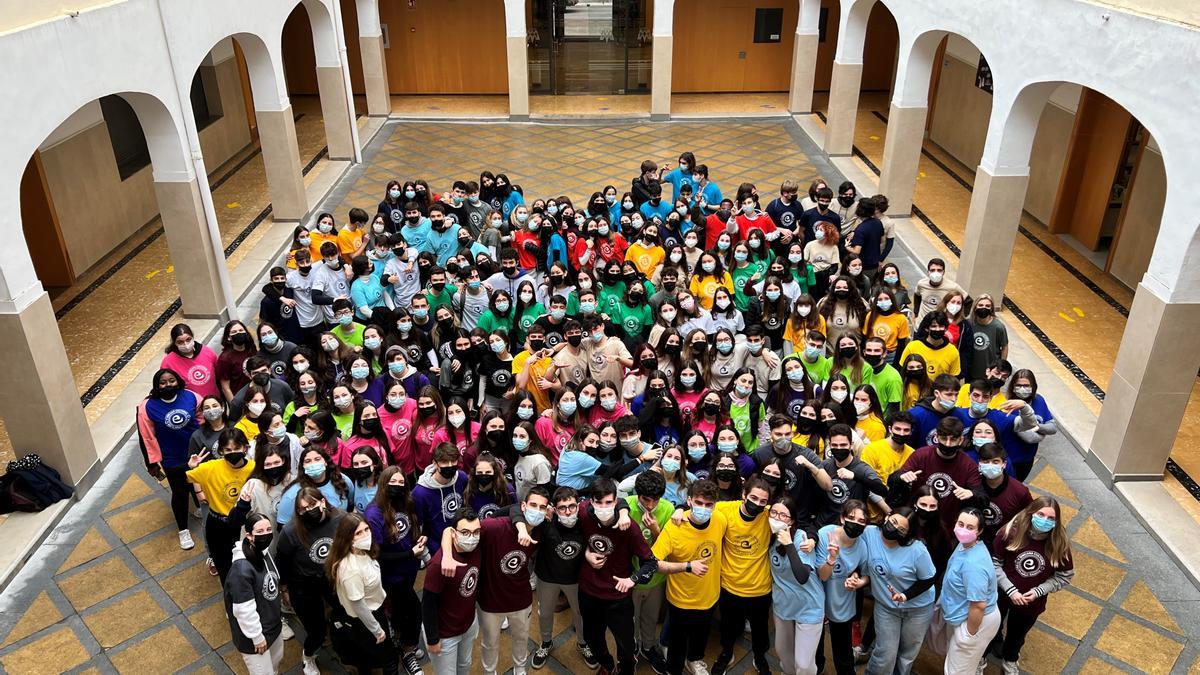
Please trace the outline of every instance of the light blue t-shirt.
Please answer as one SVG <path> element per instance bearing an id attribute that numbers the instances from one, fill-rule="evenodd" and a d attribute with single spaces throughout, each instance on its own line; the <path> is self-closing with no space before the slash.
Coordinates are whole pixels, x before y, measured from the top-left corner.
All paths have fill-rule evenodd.
<path id="1" fill-rule="evenodd" d="M 501 209 L 504 221 L 508 222 L 512 211 L 519 205 L 524 204 L 524 200 L 523 195 L 515 190 L 513 190 L 503 203 Z"/>
<path id="2" fill-rule="evenodd" d="M 709 181 L 699 193 L 693 195 L 693 202 L 698 204 L 702 198 L 706 205 L 714 206 L 719 205 L 723 198 L 722 192 L 715 183 Z M 694 192 L 696 186 L 693 184 Z"/>
<path id="3" fill-rule="evenodd" d="M 660 221 L 665 222 L 667 218 L 674 208 L 673 204 L 664 199 L 656 207 L 648 201 L 642 204 L 639 208 L 640 213 L 643 215 L 647 225 L 654 217 L 658 217 Z"/>
<path id="4" fill-rule="evenodd" d="M 971 602 L 987 601 L 986 614 L 996 611 L 997 599 L 997 582 L 994 568 L 990 554 L 982 543 L 977 543 L 968 549 L 959 544 L 949 559 L 943 581 L 940 602 L 946 622 L 956 626 L 966 620 Z"/>
<path id="5" fill-rule="evenodd" d="M 860 541 L 851 547 L 843 546 L 840 550 L 830 578 L 825 581 L 825 594 L 826 612 L 830 621 L 841 623 L 852 619 L 856 611 L 855 591 L 847 590 L 844 585 L 845 580 L 857 570 L 863 567 L 867 556 L 867 547 Z M 818 541 L 815 551 L 817 568 L 821 569 L 828 557 L 828 546 L 837 525 L 823 526 L 818 532 Z"/>
<path id="6" fill-rule="evenodd" d="M 354 482 L 343 476 L 344 483 L 349 487 L 347 498 L 341 498 L 331 480 L 319 487 L 319 491 L 325 496 L 329 506 L 348 511 L 349 506 L 355 503 L 355 496 L 356 492 Z M 294 483 L 286 489 L 281 498 L 277 513 L 277 522 L 280 529 L 295 516 L 295 501 L 300 488 L 299 483 Z"/>
<path id="7" fill-rule="evenodd" d="M 815 570 L 817 566 L 815 555 L 816 551 L 807 554 L 797 548 L 800 560 L 811 569 L 807 583 L 800 584 L 794 575 L 786 553 L 780 553 L 778 545 L 771 545 L 769 553 L 769 558 L 773 581 L 773 587 L 771 596 L 774 614 L 779 618 L 805 624 L 821 624 L 825 616 L 825 589 Z M 797 531 L 798 542 L 803 540 L 803 531 Z"/>
<path id="8" fill-rule="evenodd" d="M 662 176 L 662 183 L 670 183 L 673 187 L 673 192 L 672 201 L 678 200 L 681 188 L 685 184 L 694 187 L 692 169 L 695 167 L 689 167 L 685 173 L 681 168 L 677 167 Z M 716 201 L 719 203 L 720 199 Z"/>
<path id="9" fill-rule="evenodd" d="M 556 483 L 561 486 L 569 487 L 579 490 L 586 488 L 596 476 L 596 472 L 601 466 L 601 462 L 586 452 L 575 450 L 567 450 L 560 455 L 556 478 Z"/>
<path id="10" fill-rule="evenodd" d="M 367 506 L 374 500 L 378 489 L 378 485 L 371 486 L 367 486 L 356 484 L 354 495 L 355 513 L 364 514 Z"/>
<path id="11" fill-rule="evenodd" d="M 423 250 L 427 250 L 435 254 L 437 259 L 437 265 L 444 267 L 448 261 L 458 250 L 458 236 L 460 229 L 459 224 L 453 224 L 441 233 L 431 229 L 429 233 L 426 246 Z"/>
<path id="12" fill-rule="evenodd" d="M 892 600 L 890 587 L 896 591 L 902 592 L 920 579 L 929 579 L 935 576 L 936 570 L 932 560 L 923 542 L 915 541 L 906 546 L 886 547 L 879 526 L 869 525 L 860 539 L 860 545 L 866 544 L 867 558 L 866 563 L 871 582 L 870 587 L 875 601 L 890 609 L 900 609 Z M 935 591 L 932 586 L 916 597 L 908 599 L 902 606 L 906 609 L 924 607 L 932 604 L 935 598 Z"/>
<path id="13" fill-rule="evenodd" d="M 422 217 L 416 226 L 407 223 L 402 227 L 400 231 L 409 247 L 419 252 L 423 252 L 428 250 L 428 239 L 429 235 L 432 231 L 431 221 L 426 217 Z"/>

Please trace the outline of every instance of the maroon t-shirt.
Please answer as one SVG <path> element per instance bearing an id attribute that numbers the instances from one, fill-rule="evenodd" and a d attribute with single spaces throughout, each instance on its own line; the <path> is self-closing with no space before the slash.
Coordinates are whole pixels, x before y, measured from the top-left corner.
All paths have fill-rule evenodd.
<path id="1" fill-rule="evenodd" d="M 984 482 L 983 487 L 989 501 L 984 513 L 983 542 L 990 545 L 997 534 L 1013 517 L 1032 502 L 1032 497 L 1027 487 L 1017 479 L 1004 475 L 1000 486 L 994 491 Z"/>
<path id="2" fill-rule="evenodd" d="M 1038 586 L 1060 571 L 1068 571 L 1073 569 L 1073 562 L 1069 555 L 1059 568 L 1052 567 L 1049 556 L 1045 552 L 1046 539 L 1039 540 L 1028 536 L 1026 546 L 1016 552 L 1006 549 L 1010 539 L 1001 531 L 993 541 L 993 559 L 999 559 L 1006 576 L 1019 592 L 1024 593 Z M 1012 605 L 1011 611 L 1028 615 L 1039 615 L 1046 609 L 1047 597 L 1042 595 L 1026 606 Z M 1004 595 L 1002 588 L 999 592 Z"/>
<path id="3" fill-rule="evenodd" d="M 532 603 L 532 592 L 530 586 L 529 564 L 533 556 L 534 546 L 520 546 L 517 540 L 517 531 L 510 519 L 506 517 L 481 519 L 482 531 L 480 548 L 482 555 L 483 582 L 478 601 L 480 609 L 493 613 L 508 613 L 529 608 Z"/>
<path id="4" fill-rule="evenodd" d="M 231 348 L 224 351 L 219 355 L 216 366 L 216 374 L 218 381 L 225 379 L 230 380 L 230 389 L 235 395 L 250 382 L 250 377 L 245 368 L 245 361 L 256 353 L 252 348 L 241 351 Z"/>
<path id="5" fill-rule="evenodd" d="M 457 567 L 454 577 L 445 577 L 440 572 L 443 550 L 439 549 L 433 556 L 428 566 L 424 581 L 424 589 L 438 594 L 439 598 L 438 629 L 440 640 L 464 634 L 471 626 L 475 619 L 476 611 L 476 595 L 479 585 L 481 551 L 477 548 L 474 552 L 467 553 L 455 552 L 456 559 L 464 564 Z"/>
<path id="6" fill-rule="evenodd" d="M 955 486 L 977 490 L 982 483 L 977 463 L 960 451 L 952 460 L 945 460 L 937 455 L 935 446 L 926 446 L 916 450 L 896 473 L 901 474 L 911 471 L 922 471 L 909 488 L 913 490 L 927 484 L 931 487 L 938 500 L 939 511 L 943 521 L 948 529 L 952 529 L 963 504 L 953 493 Z"/>
<path id="7" fill-rule="evenodd" d="M 606 563 L 598 570 L 586 561 L 582 565 L 579 577 L 579 590 L 597 598 L 612 600 L 617 600 L 628 597 L 629 593 L 620 593 L 616 588 L 615 578 L 628 578 L 636 571 L 633 566 L 633 556 L 646 561 L 653 555 L 642 534 L 641 528 L 634 524 L 622 532 L 615 524 L 611 527 L 602 526 L 595 517 L 589 500 L 582 500 L 579 509 L 579 519 L 583 532 L 586 549 L 607 555 Z"/>

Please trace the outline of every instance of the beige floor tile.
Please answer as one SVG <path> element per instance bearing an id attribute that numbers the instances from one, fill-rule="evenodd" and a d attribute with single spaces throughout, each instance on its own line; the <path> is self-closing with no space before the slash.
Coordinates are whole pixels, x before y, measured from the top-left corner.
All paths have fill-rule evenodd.
<path id="1" fill-rule="evenodd" d="M 1108 599 L 1124 579 L 1125 572 L 1119 568 L 1079 549 L 1074 549 L 1072 553 L 1076 573 L 1072 584 L 1077 588 L 1104 600 Z"/>
<path id="2" fill-rule="evenodd" d="M 1037 474 L 1029 483 L 1029 487 L 1039 489 L 1061 499 L 1065 498 L 1079 504 L 1079 499 L 1054 468 L 1049 463 L 1043 463 L 1041 468 Z"/>
<path id="3" fill-rule="evenodd" d="M 1098 523 L 1089 516 L 1072 537 L 1073 541 L 1120 562 L 1125 563 L 1126 559 L 1117 547 L 1105 533 Z"/>
<path id="4" fill-rule="evenodd" d="M 196 546 L 190 550 L 184 550 L 179 547 L 178 534 L 174 531 L 166 531 L 130 549 L 133 554 L 147 571 L 152 575 L 156 575 L 188 560 L 205 555 L 206 551 L 203 538 L 198 534 L 194 537 Z"/>
<path id="5" fill-rule="evenodd" d="M 209 574 L 205 562 L 201 560 L 179 572 L 160 581 L 160 585 L 181 610 L 186 610 L 200 602 L 220 592 L 221 588 L 218 579 Z"/>
<path id="6" fill-rule="evenodd" d="M 60 578 L 57 582 L 60 589 L 77 610 L 83 610 L 93 605 L 133 586 L 138 580 L 126 564 L 118 557 L 113 557 L 85 571 L 65 578 Z"/>
<path id="7" fill-rule="evenodd" d="M 1153 593 L 1143 580 L 1137 580 L 1121 607 L 1125 610 L 1150 622 L 1175 633 L 1182 635 L 1183 631 L 1175 620 Z"/>
<path id="8" fill-rule="evenodd" d="M 79 565 L 97 558 L 113 549 L 94 526 L 86 532 L 67 558 L 58 569 L 58 573 L 62 573 Z"/>
<path id="9" fill-rule="evenodd" d="M 1028 635 L 1022 653 L 1020 664 L 1022 669 L 1034 675 L 1054 675 L 1064 672 L 1067 663 L 1075 651 L 1075 645 L 1063 641 L 1036 627 Z"/>
<path id="10" fill-rule="evenodd" d="M 119 645 L 130 638 L 146 630 L 167 618 L 167 614 L 150 595 L 147 591 L 141 590 L 100 610 L 84 615 L 83 620 L 102 647 L 108 649 Z"/>
<path id="11" fill-rule="evenodd" d="M 1097 648 L 1144 672 L 1152 674 L 1169 673 L 1183 648 L 1182 644 L 1116 614 L 1096 644 Z"/>
<path id="12" fill-rule="evenodd" d="M 105 507 L 105 513 L 111 511 L 149 495 L 153 492 L 150 486 L 136 476 L 130 476 L 114 496 Z"/>
<path id="13" fill-rule="evenodd" d="M 24 611 L 19 620 L 0 644 L 0 648 L 4 648 L 54 624 L 63 618 L 62 614 L 45 591 L 39 593 Z"/>
<path id="14" fill-rule="evenodd" d="M 107 516 L 106 520 L 109 526 L 124 542 L 129 543 L 153 532 L 168 526 L 174 529 L 174 518 L 166 501 L 159 499 L 153 499 L 111 516 Z"/>
<path id="15" fill-rule="evenodd" d="M 65 672 L 79 666 L 88 661 L 90 655 L 72 630 L 67 627 L 63 627 L 7 655 L 0 658 L 0 663 L 6 672 L 12 675 L 50 675 Z"/>
<path id="16" fill-rule="evenodd" d="M 212 604 L 188 615 L 188 620 L 214 650 L 231 641 L 231 629 L 223 601 L 218 600 Z"/>
<path id="17" fill-rule="evenodd" d="M 1065 634 L 1077 639 L 1082 639 L 1091 628 L 1101 611 L 1102 607 L 1094 602 L 1068 590 L 1064 590 L 1055 594 L 1048 600 L 1046 612 L 1041 615 L 1040 621 L 1048 626 L 1056 629 Z"/>
<path id="18" fill-rule="evenodd" d="M 177 626 L 172 625 L 119 652 L 108 655 L 112 663 L 120 673 L 155 674 L 166 674 L 175 672 L 180 665 L 194 662 L 199 656 Z"/>

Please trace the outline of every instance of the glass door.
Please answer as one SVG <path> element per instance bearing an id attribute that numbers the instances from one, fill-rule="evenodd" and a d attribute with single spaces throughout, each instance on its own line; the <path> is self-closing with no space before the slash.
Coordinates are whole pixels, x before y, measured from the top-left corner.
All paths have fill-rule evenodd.
<path id="1" fill-rule="evenodd" d="M 652 48 L 646 0 L 533 0 L 533 21 L 529 36 L 530 92 L 554 94 L 623 94 L 649 91 Z"/>

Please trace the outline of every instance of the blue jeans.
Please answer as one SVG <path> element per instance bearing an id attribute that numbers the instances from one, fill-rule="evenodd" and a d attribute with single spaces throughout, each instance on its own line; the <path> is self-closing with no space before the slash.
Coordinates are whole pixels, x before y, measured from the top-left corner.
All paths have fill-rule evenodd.
<path id="1" fill-rule="evenodd" d="M 466 675 L 471 671 L 472 653 L 475 641 L 479 631 L 479 621 L 477 617 L 471 627 L 463 634 L 447 638 L 443 637 L 440 642 L 441 654 L 429 653 L 432 667 L 435 675 Z"/>
<path id="2" fill-rule="evenodd" d="M 922 607 L 891 609 L 876 601 L 874 612 L 876 639 L 866 671 L 870 675 L 908 675 L 922 645 L 935 608 L 932 603 Z"/>

